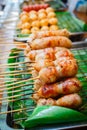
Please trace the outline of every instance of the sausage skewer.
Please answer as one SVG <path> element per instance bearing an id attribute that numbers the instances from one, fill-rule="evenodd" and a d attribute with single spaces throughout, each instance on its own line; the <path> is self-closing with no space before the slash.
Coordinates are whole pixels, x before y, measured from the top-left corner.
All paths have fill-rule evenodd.
<path id="1" fill-rule="evenodd" d="M 54 60 L 54 59 L 59 57 L 60 56 L 68 56 L 73 57 L 73 55 L 70 51 L 69 49 L 62 47 L 57 47 L 51 48 L 52 47 L 38 50 L 31 50 L 31 51 L 27 53 L 25 49 L 25 52 L 27 57 L 32 61 L 36 60 L 37 55 L 42 55 L 42 59 L 46 54 L 50 60 L 51 57 L 49 56 L 53 55 L 55 57 L 51 58 Z"/>
<path id="2" fill-rule="evenodd" d="M 42 66 L 41 70 L 39 72 L 39 78 L 43 80 L 45 84 L 46 83 L 52 83 L 56 81 L 61 79 L 62 78 L 72 77 L 76 75 L 78 68 L 76 61 L 74 58 L 67 57 L 63 57 L 55 61 L 53 62 L 55 62 L 54 66 L 47 66 L 49 67 Z M 52 65 L 52 62 L 51 63 Z"/>
<path id="3" fill-rule="evenodd" d="M 51 37 L 46 37 L 41 39 L 37 39 L 33 40 L 30 44 L 29 42 L 29 45 L 32 51 L 33 50 L 37 50 L 46 48 L 51 47 L 62 47 L 71 48 L 72 44 L 72 43 L 67 37 L 61 36 L 49 36 Z"/>
<path id="4" fill-rule="evenodd" d="M 50 31 L 41 31 L 34 33 L 29 36 L 28 42 L 31 42 L 37 38 L 40 39 L 44 37 L 55 36 L 64 36 L 69 37 L 70 33 L 67 29 L 60 29 L 62 30 Z"/>
<path id="5" fill-rule="evenodd" d="M 74 94 L 72 94 L 66 95 L 56 100 L 52 99 L 53 98 L 45 99 L 40 99 L 37 101 L 37 105 L 41 106 L 42 105 L 51 105 L 52 107 L 52 105 L 65 107 L 72 108 L 78 108 L 82 103 L 82 98 L 76 93 Z"/>
<path id="6" fill-rule="evenodd" d="M 36 92 L 39 97 L 42 98 L 51 98 L 49 97 L 53 98 L 51 97 L 57 97 L 63 95 L 71 94 L 72 93 L 76 93 L 80 91 L 82 87 L 80 81 L 76 78 L 70 78 L 68 79 L 67 79 L 63 81 L 57 83 L 51 84 L 46 85 L 46 84 L 40 87 L 38 91 Z"/>

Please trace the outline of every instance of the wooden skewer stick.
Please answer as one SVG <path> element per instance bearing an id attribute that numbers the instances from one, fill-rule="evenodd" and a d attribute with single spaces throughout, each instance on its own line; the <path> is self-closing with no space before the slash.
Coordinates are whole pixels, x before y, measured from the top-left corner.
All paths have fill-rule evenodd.
<path id="1" fill-rule="evenodd" d="M 0 77 L 1 80 L 4 79 L 4 80 L 8 80 L 8 81 L 0 81 L 2 83 L 6 83 L 4 84 L 11 82 L 15 82 L 19 80 L 24 80 L 21 78 L 6 78 L 4 77 L 2 78 Z M 2 88 L 1 85 L 0 88 Z"/>
<path id="2" fill-rule="evenodd" d="M 39 76 L 37 77 L 31 78 L 20 81 L 13 83 L 9 84 L 9 85 L 5 85 L 5 87 L 8 87 L 10 85 L 10 86 L 17 85 L 21 83 L 27 82 L 28 81 L 35 80 L 39 78 Z M 3 87 L 4 87 L 4 85 L 0 86 Z"/>
<path id="3" fill-rule="evenodd" d="M 24 92 L 24 91 L 31 90 L 32 88 L 28 88 L 23 90 L 12 90 L 12 91 L 8 91 L 7 93 L 5 90 L 3 93 L 0 93 L 0 94 L 3 94 L 4 93 L 4 94 L 12 94 L 12 93 L 16 93 L 16 92 Z M 27 86 L 31 84 L 26 85 Z M 12 88 L 12 89 L 14 89 Z M 33 84 L 32 84 L 33 85 Z M 25 86 L 25 85 L 24 86 Z M 23 87 L 23 86 L 22 86 Z"/>
<path id="4" fill-rule="evenodd" d="M 8 81 L 8 82 L 11 82 L 13 78 L 14 79 L 14 78 L 17 80 L 23 80 L 23 78 L 15 78 L 15 77 L 10 77 L 10 78 L 7 78 L 7 77 L 0 77 L 0 81 L 1 79 L 10 80 L 10 81 Z M 6 81 L 7 82 L 7 81 Z"/>
<path id="5" fill-rule="evenodd" d="M 34 67 L 23 70 L 15 70 L 8 72 L 1 72 L 0 75 L 3 74 L 12 74 L 13 73 L 14 74 L 24 72 L 29 72 L 35 68 L 32 68 Z"/>
<path id="6" fill-rule="evenodd" d="M 22 62 L 10 63 L 4 64 L 0 64 L 0 68 L 2 66 L 10 66 L 14 65 L 12 66 L 22 64 L 33 63 L 30 61 L 26 62 Z"/>
<path id="7" fill-rule="evenodd" d="M 9 66 L 5 67 L 5 66 L 0 67 L 1 69 L 5 69 L 8 68 L 9 69 L 14 68 L 12 69 L 16 68 L 14 69 L 20 68 L 24 68 L 29 67 L 30 70 L 30 67 L 34 68 L 32 66 L 28 65 L 30 66 L 26 65 L 28 66 L 18 66 L 14 65 L 16 66 Z M 32 69 L 31 68 L 31 70 L 32 70 Z"/>
<path id="8" fill-rule="evenodd" d="M 0 60 L 4 60 L 8 58 L 8 59 L 17 58 L 26 57 L 24 56 L 11 56 L 7 57 L 9 56 L 5 57 L 7 56 L 2 56 L 0 59 Z"/>
<path id="9" fill-rule="evenodd" d="M 30 85 L 34 85 L 33 81 L 32 83 L 24 84 L 16 86 L 13 86 L 8 88 L 8 85 L 6 88 L 0 87 L 3 89 L 0 89 L 0 92 L 5 91 L 11 90 L 12 88 L 12 90 L 18 88 Z M 13 90 L 12 92 L 14 92 Z"/>
<path id="10" fill-rule="evenodd" d="M 21 112 L 25 110 L 32 109 L 34 108 L 20 108 L 22 109 L 13 110 L 4 112 L 0 112 L 0 116 L 2 114 L 8 114 L 10 113 Z"/>
<path id="11" fill-rule="evenodd" d="M 13 54 L 18 53 L 24 51 L 22 50 L 7 50 L 2 52 L 1 50 L 0 53 L 4 53 L 7 52 L 5 53 L 9 52 L 13 52 Z"/>
<path id="12" fill-rule="evenodd" d="M 33 94 L 33 92 L 25 94 L 20 94 L 12 96 L 11 96 L 0 98 L 1 102 L 3 100 L 12 99 L 10 98 L 15 98 L 28 95 L 31 94 Z"/>
<path id="13" fill-rule="evenodd" d="M 26 43 L 22 42 L 13 42 L 11 38 L 9 41 L 10 42 L 12 43 L 8 43 L 8 41 L 7 42 L 3 40 L 0 40 L 1 44 L 0 42 L 1 47 L 3 45 L 12 45 L 13 47 L 14 44 L 21 45 L 28 45 Z"/>
<path id="14" fill-rule="evenodd" d="M 15 76 L 28 74 L 32 74 L 32 72 L 24 72 L 22 73 L 16 73 L 12 74 L 14 73 L 10 74 L 11 73 L 5 74 L 0 74 L 0 76 Z"/>
<path id="15" fill-rule="evenodd" d="M 30 96 L 22 98 L 21 99 L 17 98 L 16 99 L 8 100 L 0 101 L 0 103 L 4 102 L 2 103 L 7 103 L 8 101 L 8 103 L 17 101 L 24 100 L 28 100 L 33 98 Z"/>

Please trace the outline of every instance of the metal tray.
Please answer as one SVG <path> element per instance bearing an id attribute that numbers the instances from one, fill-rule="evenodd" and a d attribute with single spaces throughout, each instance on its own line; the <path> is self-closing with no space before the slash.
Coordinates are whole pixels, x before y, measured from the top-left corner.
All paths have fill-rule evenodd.
<path id="1" fill-rule="evenodd" d="M 32 130 L 50 130 L 63 129 L 67 129 L 76 128 L 83 127 L 87 126 L 87 121 L 80 121 L 82 122 L 78 121 L 80 122 L 74 122 L 70 123 L 72 122 L 66 123 L 57 124 L 55 125 L 56 124 L 52 125 L 48 125 L 40 126 L 32 128 L 29 129 Z M 4 115 L 0 115 L 0 130 L 24 130 L 19 126 L 14 124 L 16 123 L 13 121 L 13 113 L 10 113 L 5 115 L 3 114 Z M 81 60 L 83 60 L 82 57 L 83 54 L 85 58 L 85 55 L 87 55 L 87 41 L 83 41 L 82 43 L 81 41 L 79 45 L 78 42 L 73 44 L 73 48 L 71 50 L 73 53 L 81 58 Z M 8 103 L 5 104 L 7 105 L 3 104 L 2 105 L 0 109 L 0 113 L 2 111 L 7 111 L 11 110 L 11 109 Z M 84 61 L 82 62 L 84 63 L 79 65 L 80 69 L 81 72 L 80 72 L 83 77 L 86 77 L 87 75 L 87 69 L 85 72 L 82 70 L 82 66 L 83 64 L 87 65 L 87 60 L 86 62 Z M 7 97 L 6 93 L 4 96 L 3 94 L 3 97 Z M 79 51 L 82 50 L 82 53 Z"/>

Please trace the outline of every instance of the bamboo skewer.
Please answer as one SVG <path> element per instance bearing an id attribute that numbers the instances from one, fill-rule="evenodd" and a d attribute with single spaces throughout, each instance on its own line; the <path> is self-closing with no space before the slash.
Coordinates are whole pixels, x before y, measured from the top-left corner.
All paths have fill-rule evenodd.
<path id="1" fill-rule="evenodd" d="M 0 116 L 2 114 L 7 114 L 11 113 L 20 112 L 25 110 L 29 110 L 28 109 L 30 110 L 30 107 L 28 108 L 23 108 L 15 110 L 8 111 L 4 112 L 0 112 Z M 33 109 L 32 107 L 31 109 Z"/>
<path id="2" fill-rule="evenodd" d="M 5 57 L 7 56 L 2 56 L 0 59 L 0 60 L 4 60 L 8 58 L 8 59 L 17 58 L 26 57 L 24 56 L 13 56 Z"/>
<path id="3" fill-rule="evenodd" d="M 28 74 L 32 74 L 32 72 L 24 72 L 22 73 L 18 73 L 14 74 L 16 73 L 12 74 L 8 73 L 9 74 L 0 74 L 0 76 L 15 76 Z"/>
<path id="4" fill-rule="evenodd" d="M 3 103 L 7 103 L 8 101 L 8 103 L 17 101 L 24 100 L 32 99 L 32 97 L 30 96 L 26 98 L 25 97 L 20 99 L 15 99 L 4 101 L 3 101 Z M 2 101 L 0 101 L 1 104 L 2 102 Z"/>
<path id="5" fill-rule="evenodd" d="M 16 99 L 8 100 L 0 101 L 0 105 L 2 103 L 7 103 L 8 101 L 8 103 L 17 101 L 24 100 L 25 98 L 21 99 Z M 31 98 L 31 96 L 27 98 L 26 99 L 27 99 Z"/>
<path id="6" fill-rule="evenodd" d="M 8 86 L 5 88 L 0 87 L 3 89 L 0 89 L 0 92 L 4 91 L 8 91 L 9 90 L 18 88 L 30 85 L 33 85 L 35 83 L 27 83 L 29 84 L 24 84 L 16 86 L 10 87 L 8 89 Z M 10 86 L 10 85 L 9 84 L 9 86 Z"/>
<path id="7" fill-rule="evenodd" d="M 22 64 L 33 63 L 33 62 L 29 61 L 27 62 L 22 62 L 10 63 L 4 64 L 0 64 L 0 68 L 2 66 L 12 66 Z M 35 63 L 36 62 L 34 62 L 34 63 Z"/>
<path id="8" fill-rule="evenodd" d="M 5 53 L 9 52 L 13 52 L 13 54 L 18 53 L 24 51 L 22 49 L 20 50 L 7 50 L 3 52 L 1 50 L 0 53 L 4 53 L 7 52 Z"/>
<path id="9" fill-rule="evenodd" d="M 4 83 L 15 82 L 19 80 L 24 80 L 21 78 L 7 78 L 3 77 L 3 79 L 7 80 L 11 79 L 10 80 L 10 81 L 1 81 L 1 83 Z M 0 78 L 1 80 L 2 80 L 2 78 Z"/>
<path id="10" fill-rule="evenodd" d="M 10 80 L 10 81 L 8 81 L 8 82 L 14 81 L 12 80 L 13 79 L 15 78 L 16 80 L 23 80 L 23 78 L 15 78 L 15 77 L 10 77 L 10 78 L 7 78 L 7 77 L 0 77 L 0 81 L 1 79 Z M 6 82 L 7 82 L 7 81 Z"/>
<path id="11" fill-rule="evenodd" d="M 8 72 L 1 72 L 0 74 L 12 74 L 13 73 L 14 74 L 24 72 L 28 72 L 34 69 L 32 68 L 34 67 L 22 70 L 15 70 Z"/>
<path id="12" fill-rule="evenodd" d="M 21 90 L 17 90 L 7 91 L 9 92 L 4 91 L 4 95 L 5 94 L 10 94 L 20 92 L 22 92 L 33 89 L 31 88 L 26 88 L 28 89 Z M 31 85 L 29 84 L 27 85 L 23 85 L 26 86 Z M 3 93 L 0 93 L 1 94 L 3 94 Z M 23 86 L 22 85 L 22 87 L 23 87 Z M 18 87 L 17 86 L 17 88 L 18 88 Z M 12 89 L 13 89 L 13 88 L 12 87 Z"/>
<path id="13" fill-rule="evenodd" d="M 22 69 L 28 67 L 29 67 L 30 70 L 30 67 L 34 68 L 32 66 L 28 65 L 30 66 L 26 65 L 28 66 L 13 66 L 3 67 L 5 66 L 0 67 L 2 69 L 7 69 L 5 68 L 11 69 L 11 68 L 15 69 L 22 68 Z M 32 69 L 31 68 L 31 70 L 32 70 Z"/>
<path id="14" fill-rule="evenodd" d="M 39 77 L 40 76 L 32 78 L 31 78 L 20 81 L 13 83 L 11 83 L 10 86 L 17 85 L 21 83 L 29 81 L 38 79 Z M 5 86 L 3 84 L 0 88 Z M 9 85 L 7 85 L 4 87 L 8 87 Z"/>
<path id="15" fill-rule="evenodd" d="M 6 101 L 8 99 L 15 98 L 28 95 L 34 93 L 32 92 L 30 93 L 24 94 L 20 94 L 12 96 L 0 98 L 1 101 L 4 100 Z"/>
<path id="16" fill-rule="evenodd" d="M 0 74 L 0 78 L 1 77 L 5 76 L 3 77 L 8 76 L 13 76 L 23 75 L 27 74 L 25 75 L 32 74 L 32 71 L 30 71 L 34 69 L 32 68 L 29 69 L 31 70 L 25 70 L 21 72 L 21 71 L 14 73 L 15 72 L 9 73 L 11 72 L 6 72 L 3 74 L 4 73 Z M 14 77 L 14 78 L 15 78 L 16 77 Z"/>
<path id="17" fill-rule="evenodd" d="M 25 99 L 26 98 L 21 99 L 15 99 L 9 100 L 7 96 L 6 98 L 8 99 L 2 100 L 0 102 L 1 103 L 13 102 L 23 100 Z M 14 96 L 14 98 L 23 96 L 23 97 L 30 94 L 33 94 L 31 93 L 27 93 L 29 94 L 22 94 Z M 31 95 L 27 98 L 26 99 L 29 99 L 30 97 L 32 100 L 32 98 Z"/>
<path id="18" fill-rule="evenodd" d="M 7 39 L 7 42 L 3 40 L 0 40 L 0 45 L 12 45 L 13 47 L 14 44 L 21 45 L 26 45 L 25 41 L 24 43 L 22 42 L 15 42 L 11 39 L 9 39 L 9 42 L 12 42 L 10 43 L 9 44 Z"/>

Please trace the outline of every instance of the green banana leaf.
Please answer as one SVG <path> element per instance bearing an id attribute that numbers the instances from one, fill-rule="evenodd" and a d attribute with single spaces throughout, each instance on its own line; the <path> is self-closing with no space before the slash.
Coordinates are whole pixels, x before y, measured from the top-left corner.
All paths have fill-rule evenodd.
<path id="1" fill-rule="evenodd" d="M 67 12 L 56 12 L 56 16 L 58 20 L 58 25 L 60 29 L 61 29 L 65 28 L 71 32 L 78 32 L 87 31 L 87 24 L 86 24 L 82 21 L 72 15 L 70 12 L 66 11 Z"/>
<path id="2" fill-rule="evenodd" d="M 24 124 L 26 128 L 27 127 L 28 128 L 43 124 L 50 124 L 61 123 L 75 121 L 73 122 L 78 121 L 80 120 L 80 121 L 85 119 L 86 120 L 87 120 L 87 116 L 86 116 L 83 114 L 77 111 L 70 109 L 62 107 L 54 106 L 40 106 L 36 107 L 34 111 L 30 117 L 26 120 Z"/>

